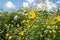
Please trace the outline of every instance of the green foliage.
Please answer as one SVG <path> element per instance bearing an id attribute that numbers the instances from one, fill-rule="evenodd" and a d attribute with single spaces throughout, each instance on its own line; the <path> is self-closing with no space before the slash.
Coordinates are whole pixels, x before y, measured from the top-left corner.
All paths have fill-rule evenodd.
<path id="1" fill-rule="evenodd" d="M 0 14 L 0 40 L 60 40 L 60 10 L 57 11 L 57 12 L 54 13 L 54 12 L 46 12 L 46 11 L 43 11 L 41 10 L 41 11 L 35 10 L 35 11 L 33 11 L 34 13 L 31 14 L 28 13 L 31 12 L 31 10 L 16 10 L 16 11 L 12 11 L 12 12 L 3 12 Z M 33 19 L 28 18 L 29 15 L 31 15 L 30 17 L 33 16 L 33 17 L 36 17 Z M 35 14 L 34 14 L 35 13 Z M 33 14 L 33 15 L 32 14 Z"/>

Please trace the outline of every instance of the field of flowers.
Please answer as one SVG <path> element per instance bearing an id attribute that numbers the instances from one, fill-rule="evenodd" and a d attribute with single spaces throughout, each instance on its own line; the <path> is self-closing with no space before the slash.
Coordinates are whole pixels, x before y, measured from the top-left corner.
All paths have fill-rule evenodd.
<path id="1" fill-rule="evenodd" d="M 60 40 L 60 10 L 59 10 L 56 12 L 49 12 L 43 11 L 40 9 L 35 10 L 37 9 L 33 10 L 29 9 L 31 10 L 26 9 L 23 9 L 21 10 L 17 10 L 10 12 L 1 12 L 0 15 L 0 40 Z"/>

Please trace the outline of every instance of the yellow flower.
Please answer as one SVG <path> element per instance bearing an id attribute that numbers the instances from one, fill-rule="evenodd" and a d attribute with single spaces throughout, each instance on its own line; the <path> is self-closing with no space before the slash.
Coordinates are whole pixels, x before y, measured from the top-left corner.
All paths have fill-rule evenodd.
<path id="1" fill-rule="evenodd" d="M 52 26 L 47 26 L 47 29 L 50 29 L 51 27 Z"/>
<path id="2" fill-rule="evenodd" d="M 13 36 L 9 36 L 9 39 L 13 38 L 11 37 Z"/>
<path id="3" fill-rule="evenodd" d="M 7 26 L 7 24 L 3 25 L 6 26 Z"/>
<path id="4" fill-rule="evenodd" d="M 26 21 L 27 20 L 22 20 L 22 23 L 25 23 Z"/>
<path id="5" fill-rule="evenodd" d="M 53 30 L 51 31 L 55 33 L 57 31 Z"/>
<path id="6" fill-rule="evenodd" d="M 50 23 L 52 25 L 56 24 L 56 22 L 52 20 Z"/>
<path id="7" fill-rule="evenodd" d="M 41 8 L 36 9 L 39 11 L 37 12 L 41 12 L 42 11 Z"/>
<path id="8" fill-rule="evenodd" d="M 60 16 L 58 16 L 57 15 L 56 20 L 60 22 Z"/>
<path id="9" fill-rule="evenodd" d="M 30 27 L 30 25 L 27 25 L 28 30 Z"/>
<path id="10" fill-rule="evenodd" d="M 6 34 L 6 36 L 9 36 L 9 34 Z"/>
<path id="11" fill-rule="evenodd" d="M 33 19 L 37 16 L 36 15 L 34 12 L 30 11 L 28 17 L 28 18 Z"/>
<path id="12" fill-rule="evenodd" d="M 23 10 L 23 12 L 26 12 L 26 10 Z"/>
<path id="13" fill-rule="evenodd" d="M 20 35 L 23 36 L 24 35 L 24 31 L 20 32 Z"/>
<path id="14" fill-rule="evenodd" d="M 26 20 L 27 24 L 29 21 L 30 20 Z"/>

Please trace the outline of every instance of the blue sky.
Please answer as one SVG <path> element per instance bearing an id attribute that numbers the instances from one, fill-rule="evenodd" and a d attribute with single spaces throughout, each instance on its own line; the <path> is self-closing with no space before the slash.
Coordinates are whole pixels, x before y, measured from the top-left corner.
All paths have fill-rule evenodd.
<path id="1" fill-rule="evenodd" d="M 16 7 L 14 8 L 19 8 L 23 7 L 23 2 L 24 4 L 25 2 L 24 6 L 26 4 L 27 7 L 29 2 L 30 1 L 24 0 L 0 0 L 0 8 L 3 8 L 5 10 L 9 8 L 11 9 L 11 8 Z M 56 2 L 60 0 L 49 0 L 51 1 L 57 5 L 58 3 Z M 37 0 L 35 0 L 35 2 L 33 3 L 38 3 Z M 11 4 L 10 7 L 9 6 L 9 4 Z M 32 2 L 31 4 L 33 4 Z M 28 3 L 26 3 L 26 2 L 27 2 Z M 30 5 L 30 4 L 29 3 L 29 5 Z"/>
<path id="2" fill-rule="evenodd" d="M 22 3 L 26 0 L 0 0 L 0 8 L 1 8 L 5 9 L 5 6 L 8 1 L 12 2 L 16 7 L 16 8 L 21 7 L 22 7 Z"/>

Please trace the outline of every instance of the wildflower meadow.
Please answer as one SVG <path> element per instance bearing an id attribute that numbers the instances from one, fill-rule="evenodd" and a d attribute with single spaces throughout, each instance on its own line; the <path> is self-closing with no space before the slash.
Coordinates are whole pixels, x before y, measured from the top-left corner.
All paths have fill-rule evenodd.
<path id="1" fill-rule="evenodd" d="M 48 12 L 40 10 L 37 10 L 33 11 L 35 10 L 31 11 L 33 10 L 24 9 L 22 10 L 17 10 L 10 12 L 12 13 L 6 12 L 4 12 L 0 13 L 0 40 L 60 40 L 60 10 L 59 10 L 56 12 Z"/>
<path id="2" fill-rule="evenodd" d="M 33 7 L 32 8 L 30 4 L 30 8 L 27 8 L 26 6 L 23 8 L 9 11 L 4 11 L 0 12 L 0 40 L 60 40 L 60 9 L 58 8 L 55 12 L 53 11 L 49 11 L 47 10 L 46 12 L 47 7 L 45 10 L 43 10 L 40 8 L 36 8 L 35 6 Z M 28 5 L 27 2 L 26 5 Z M 14 5 L 13 7 L 15 7 Z M 52 6 L 48 6 L 50 7 Z M 9 1 L 9 3 L 10 3 L 10 2 Z M 30 3 L 31 3 L 31 2 L 30 1 Z M 40 6 L 41 6 L 41 5 L 40 4 Z M 9 7 L 10 7 L 10 6 L 9 5 Z M 12 8 L 12 7 L 11 6 L 11 8 Z M 50 9 L 51 8 L 49 8 L 49 9 Z M 1 8 L 1 10 L 2 10 L 2 9 Z"/>

